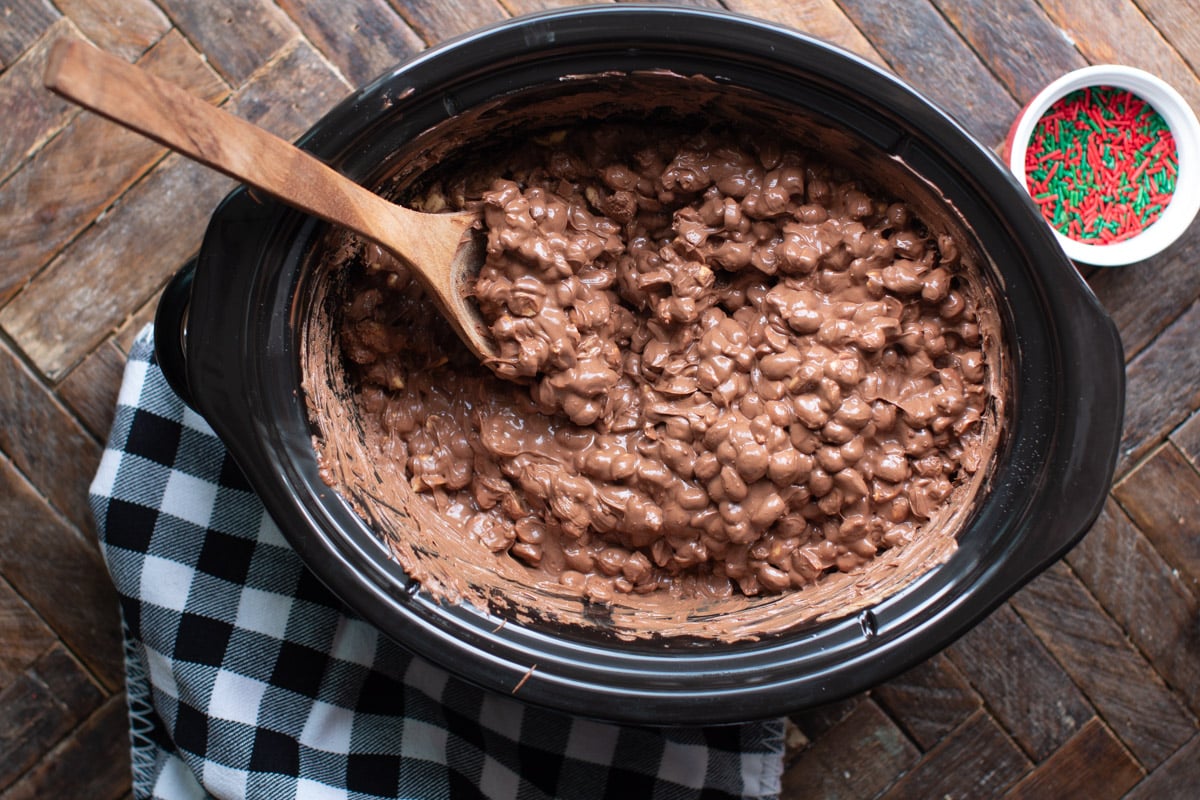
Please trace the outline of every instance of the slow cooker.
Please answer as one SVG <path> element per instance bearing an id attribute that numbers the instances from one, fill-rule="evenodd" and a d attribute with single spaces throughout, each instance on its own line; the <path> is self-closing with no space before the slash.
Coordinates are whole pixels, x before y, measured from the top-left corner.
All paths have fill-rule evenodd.
<path id="1" fill-rule="evenodd" d="M 1123 355 L 1116 329 L 1003 164 L 948 116 L 889 73 L 825 43 L 763 21 L 708 10 L 622 5 L 577 8 L 517 18 L 434 47 L 353 94 L 319 121 L 298 143 L 340 171 L 369 187 L 450 152 L 412 144 L 457 119 L 481 121 L 471 129 L 520 124 L 522 107 L 635 76 L 680 76 L 749 113 L 795 113 L 816 122 L 815 141 L 847 158 L 910 177 L 927 204 L 956 219 L 993 287 L 1007 345 L 1004 438 L 950 558 L 876 603 L 756 640 L 721 642 L 687 639 L 631 642 L 528 620 L 503 620 L 471 603 L 439 603 L 403 572 L 375 531 L 320 478 L 302 386 L 301 337 L 321 275 L 317 255 L 329 226 L 278 203 L 238 188 L 215 209 L 198 257 L 177 274 L 162 296 L 155 324 L 159 360 L 172 386 L 219 434 L 287 538 L 307 564 L 349 607 L 406 647 L 477 685 L 549 708 L 616 722 L 657 725 L 726 723 L 773 716 L 837 700 L 883 681 L 943 649 L 1076 543 L 1099 514 L 1113 474 L 1123 411 Z"/>

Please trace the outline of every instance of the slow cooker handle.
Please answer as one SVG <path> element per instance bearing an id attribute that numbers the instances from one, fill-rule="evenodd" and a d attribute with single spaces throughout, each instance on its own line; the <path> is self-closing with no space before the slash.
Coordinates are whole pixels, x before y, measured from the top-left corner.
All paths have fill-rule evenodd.
<path id="1" fill-rule="evenodd" d="M 1067 352 L 1080 354 L 1060 365 L 1067 386 L 1076 387 L 1060 414 L 1071 423 L 1063 425 L 1061 441 L 1054 447 L 1054 460 L 1045 468 L 1050 476 L 1071 476 L 1069 481 L 1038 493 L 1036 503 L 1026 511 L 1028 519 L 1037 521 L 1038 535 L 1025 534 L 1012 554 L 1005 558 L 992 585 L 1000 594 L 991 598 L 998 604 L 1068 553 L 1087 534 L 1103 510 L 1120 453 L 1125 407 L 1125 386 L 1124 350 L 1118 329 L 1086 284 L 1063 316 L 1068 321 L 1073 344 L 1065 348 Z"/>
<path id="2" fill-rule="evenodd" d="M 173 276 L 164 289 L 157 307 L 154 322 L 154 336 L 156 360 L 172 390 L 190 407 L 195 408 L 187 381 L 186 356 L 187 318 L 197 261 L 194 257 Z"/>

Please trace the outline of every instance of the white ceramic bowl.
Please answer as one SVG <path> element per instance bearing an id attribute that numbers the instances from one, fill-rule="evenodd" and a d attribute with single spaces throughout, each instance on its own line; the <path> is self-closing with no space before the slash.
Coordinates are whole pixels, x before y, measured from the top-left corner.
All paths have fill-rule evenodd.
<path id="1" fill-rule="evenodd" d="M 1200 121 L 1184 99 L 1175 89 L 1154 75 L 1135 68 L 1117 65 L 1097 65 L 1073 71 L 1056 80 L 1040 92 L 1022 111 L 1009 134 L 1007 145 L 1007 162 L 1023 188 L 1028 186 L 1025 165 L 1027 147 L 1038 121 L 1057 100 L 1078 89 L 1097 86 L 1108 86 L 1129 91 L 1153 106 L 1169 127 L 1175 140 L 1178 159 L 1178 173 L 1173 197 L 1158 219 L 1139 234 L 1121 242 L 1104 245 L 1087 243 L 1067 237 L 1051 227 L 1055 236 L 1066 253 L 1072 260 L 1098 266 L 1121 266 L 1144 260 L 1162 251 L 1184 233 L 1200 209 Z"/>

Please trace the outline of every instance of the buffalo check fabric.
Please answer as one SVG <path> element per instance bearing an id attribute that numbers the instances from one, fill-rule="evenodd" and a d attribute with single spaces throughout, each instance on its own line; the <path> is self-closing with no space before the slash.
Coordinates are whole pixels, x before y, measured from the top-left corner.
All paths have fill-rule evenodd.
<path id="1" fill-rule="evenodd" d="M 470 685 L 409 653 L 349 611 L 306 570 L 208 425 L 171 391 L 154 359 L 151 328 L 135 341 L 127 364 L 111 436 L 90 491 L 105 559 L 119 594 L 124 626 L 134 794 L 136 798 L 296 798 L 303 800 L 484 797 L 505 800 L 548 798 L 768 798 L 780 792 L 784 720 L 705 728 L 641 728 L 610 725 L 540 709 Z"/>

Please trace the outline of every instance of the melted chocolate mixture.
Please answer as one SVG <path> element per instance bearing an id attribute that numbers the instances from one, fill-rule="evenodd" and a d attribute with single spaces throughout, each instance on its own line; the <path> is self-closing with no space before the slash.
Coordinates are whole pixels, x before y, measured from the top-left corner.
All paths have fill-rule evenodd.
<path id="1" fill-rule="evenodd" d="M 350 267 L 338 335 L 375 458 L 390 461 L 431 505 L 501 559 L 517 559 L 532 584 L 550 584 L 600 603 L 641 594 L 715 598 L 788 592 L 870 564 L 880 553 L 913 542 L 989 461 L 996 431 L 985 424 L 995 384 L 980 328 L 987 311 L 951 237 L 932 235 L 906 205 L 885 196 L 817 156 L 713 130 L 690 133 L 605 122 L 549 134 L 510 152 L 500 165 L 477 165 L 425 189 L 415 206 L 434 211 L 450 206 L 482 208 L 489 252 L 474 291 L 502 352 L 491 373 L 474 362 L 425 302 L 403 266 L 371 245 L 353 244 L 341 254 Z"/>

